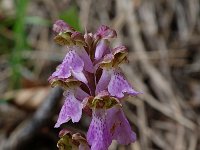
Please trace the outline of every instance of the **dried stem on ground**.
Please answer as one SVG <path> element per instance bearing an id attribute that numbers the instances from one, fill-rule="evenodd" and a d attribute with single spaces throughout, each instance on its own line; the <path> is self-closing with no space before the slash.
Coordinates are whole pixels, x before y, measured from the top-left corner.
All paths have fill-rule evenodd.
<path id="1" fill-rule="evenodd" d="M 47 98 L 46 97 L 43 103 L 37 110 L 31 118 L 22 122 L 12 133 L 8 138 L 9 139 L 5 139 L 5 142 L 1 145 L 0 149 L 7 150 L 20 149 L 20 147 L 27 143 L 40 129 L 50 121 L 56 110 L 56 105 L 57 107 L 59 103 L 62 96 L 62 90 L 59 88 L 55 88 L 51 90 L 50 93 Z"/>

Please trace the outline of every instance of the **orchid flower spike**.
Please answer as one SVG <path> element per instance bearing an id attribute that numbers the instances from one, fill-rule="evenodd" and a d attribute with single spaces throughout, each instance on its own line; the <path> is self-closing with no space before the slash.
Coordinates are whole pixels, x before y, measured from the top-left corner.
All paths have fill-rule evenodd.
<path id="1" fill-rule="evenodd" d="M 136 141 L 136 135 L 132 130 L 130 125 L 123 111 L 122 101 L 124 101 L 127 96 L 136 96 L 141 93 L 136 91 L 130 84 L 121 70 L 119 64 L 127 62 L 127 56 L 128 52 L 125 46 L 119 46 L 113 49 L 110 45 L 111 39 L 118 37 L 116 31 L 104 25 L 100 26 L 94 34 L 86 31 L 84 35 L 74 29 L 62 20 L 57 20 L 53 26 L 53 31 L 55 35 L 54 42 L 66 47 L 66 55 L 61 63 L 49 78 L 49 82 L 51 83 L 52 87 L 57 86 L 63 87 L 65 100 L 58 117 L 55 127 L 57 128 L 71 120 L 73 123 L 81 121 L 80 120 L 84 112 L 91 117 L 91 122 L 86 136 L 84 137 L 78 133 L 73 135 L 69 132 L 61 136 L 61 138 L 58 143 L 59 150 L 66 146 L 70 149 L 75 148 L 81 150 L 107 150 L 112 142 L 112 140 L 116 140 L 120 144 L 126 145 Z"/>

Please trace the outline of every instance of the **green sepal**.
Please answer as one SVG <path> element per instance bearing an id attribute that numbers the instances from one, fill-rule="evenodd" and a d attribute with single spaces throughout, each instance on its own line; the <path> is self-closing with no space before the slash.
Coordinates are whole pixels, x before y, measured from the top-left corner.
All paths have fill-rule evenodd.
<path id="1" fill-rule="evenodd" d="M 108 109 L 116 105 L 120 105 L 121 107 L 120 101 L 116 98 L 109 95 L 98 95 L 95 97 L 91 97 L 93 96 L 88 97 L 87 104 L 90 108 L 101 108 Z"/>
<path id="2" fill-rule="evenodd" d="M 59 79 L 55 79 L 50 81 L 51 85 L 51 87 L 59 86 L 65 89 L 66 89 L 76 86 L 80 86 L 81 84 L 81 82 L 75 79 L 69 79 L 63 80 Z"/>
<path id="3" fill-rule="evenodd" d="M 75 43 L 71 38 L 71 33 L 67 32 L 60 32 L 59 34 L 54 37 L 54 41 L 58 44 L 63 46 L 64 45 L 70 45 L 68 46 L 72 45 L 75 45 Z"/>

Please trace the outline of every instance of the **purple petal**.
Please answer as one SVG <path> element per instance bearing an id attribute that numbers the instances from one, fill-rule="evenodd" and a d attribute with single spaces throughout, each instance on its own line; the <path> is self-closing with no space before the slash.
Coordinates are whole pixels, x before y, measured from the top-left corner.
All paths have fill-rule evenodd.
<path id="1" fill-rule="evenodd" d="M 84 72 L 74 72 L 72 69 L 72 74 L 77 80 L 81 81 L 86 84 L 88 83 L 88 82 L 84 74 L 82 73 Z"/>
<path id="2" fill-rule="evenodd" d="M 65 66 L 69 66 L 69 68 L 75 72 L 81 72 L 83 71 L 84 63 L 83 61 L 76 52 L 76 51 L 72 49 L 73 50 L 70 50 L 67 54 L 64 59 L 64 62 Z"/>
<path id="3" fill-rule="evenodd" d="M 59 65 L 57 69 L 52 75 L 49 79 L 49 80 L 56 79 L 66 79 L 70 77 L 72 75 L 77 79 L 82 82 L 87 83 L 87 80 L 85 76 L 82 71 L 83 71 L 84 64 L 83 60 L 79 57 L 75 50 L 70 50 L 66 55 L 62 63 L 62 64 Z"/>
<path id="4" fill-rule="evenodd" d="M 63 61 L 63 63 L 59 65 L 56 69 L 56 71 L 49 77 L 49 81 L 50 80 L 58 78 L 61 79 L 65 79 L 71 76 L 71 72 L 70 71 L 69 66 L 65 66 L 64 63 Z"/>
<path id="5" fill-rule="evenodd" d="M 65 22 L 62 20 L 58 20 L 54 23 L 53 27 L 53 31 L 57 34 L 61 32 L 71 31 L 71 32 L 75 30 Z"/>
<path id="6" fill-rule="evenodd" d="M 81 58 L 84 62 L 84 69 L 89 72 L 92 73 L 94 72 L 94 69 L 93 64 L 89 56 L 83 47 L 74 46 L 73 48 L 76 52 Z"/>
<path id="7" fill-rule="evenodd" d="M 102 74 L 99 81 L 98 80 L 98 84 L 97 84 L 95 93 L 97 94 L 102 91 L 107 89 L 109 83 L 111 79 L 111 71 L 106 69 L 103 69 Z"/>
<path id="8" fill-rule="evenodd" d="M 112 141 L 111 136 L 111 135 L 107 126 L 106 119 L 106 114 L 104 109 L 94 109 L 93 111 L 92 120 L 89 129 L 87 133 L 87 140 L 88 142 L 91 146 L 91 150 L 107 150 Z"/>
<path id="9" fill-rule="evenodd" d="M 73 90 L 69 90 L 65 92 L 65 94 L 66 98 L 63 106 L 62 107 L 61 111 L 60 111 L 58 119 L 56 124 L 55 125 L 56 129 L 57 128 L 62 124 L 69 121 L 71 118 L 73 123 L 76 122 L 78 122 L 80 119 L 82 114 L 82 110 L 83 106 L 80 101 L 77 100 L 74 96 Z"/>
<path id="10" fill-rule="evenodd" d="M 107 122 L 110 128 L 110 132 L 113 140 L 118 140 L 116 141 L 120 144 L 126 145 L 136 141 L 136 135 L 132 130 L 129 123 L 124 114 L 121 108 L 116 106 L 111 108 L 110 108 L 107 113 Z"/>
<path id="11" fill-rule="evenodd" d="M 83 66 L 84 64 L 82 60 L 81 61 L 80 57 L 75 54 L 75 51 L 69 51 L 66 55 L 62 63 L 62 64 L 59 65 L 56 70 L 52 75 L 51 78 L 59 78 L 63 79 L 67 78 L 71 76 L 71 72 L 70 69 L 74 69 L 76 71 L 81 71 L 83 70 Z M 73 64 L 74 63 L 76 64 Z"/>
<path id="12" fill-rule="evenodd" d="M 90 95 L 84 91 L 80 88 L 78 87 L 75 92 L 75 96 L 78 100 L 82 101 L 87 97 Z"/>
<path id="13" fill-rule="evenodd" d="M 114 70 L 116 71 L 113 71 L 113 73 L 111 77 L 111 79 L 108 86 L 108 90 L 111 95 L 120 98 L 124 97 L 124 93 L 128 93 L 127 94 L 135 96 L 136 95 L 141 93 L 134 90 L 133 89 L 126 79 L 125 78 L 123 74 L 118 70 Z"/>
<path id="14" fill-rule="evenodd" d="M 103 39 L 108 39 L 117 37 L 117 35 L 116 31 L 112 29 L 107 26 L 103 25 L 101 25 L 98 29 L 95 35 L 98 36 Z"/>
<path id="15" fill-rule="evenodd" d="M 107 44 L 107 41 L 105 40 L 101 40 L 98 44 L 96 48 L 95 55 L 95 59 L 98 60 L 102 58 L 105 54 L 109 53 L 109 48 Z"/>

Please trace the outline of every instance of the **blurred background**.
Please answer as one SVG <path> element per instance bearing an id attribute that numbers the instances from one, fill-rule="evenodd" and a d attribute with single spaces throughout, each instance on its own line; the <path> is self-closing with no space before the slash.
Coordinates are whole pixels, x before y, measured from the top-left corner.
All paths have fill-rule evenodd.
<path id="1" fill-rule="evenodd" d="M 137 133 L 138 139 L 136 143 L 126 146 L 117 145 L 114 141 L 109 150 L 200 150 L 200 63 L 200 0 L 57 0 L 0 0 L 0 150 L 57 150 L 56 144 L 58 140 L 59 129 L 54 129 L 53 127 L 62 104 L 62 93 L 58 88 L 51 89 L 47 80 L 48 78 L 65 55 L 66 51 L 64 47 L 57 46 L 53 40 L 52 27 L 53 22 L 58 19 L 63 19 L 76 29 L 84 32 L 85 26 L 89 32 L 94 32 L 102 23 L 116 29 L 119 37 L 113 41 L 113 47 L 122 44 L 128 47 L 129 51 L 129 64 L 122 64 L 122 68 L 136 90 L 145 93 L 135 98 L 129 98 L 124 106 L 124 110 L 133 130 Z M 86 133 L 89 122 L 88 118 L 84 117 L 79 124 L 68 123 L 62 127 L 76 129 Z"/>

